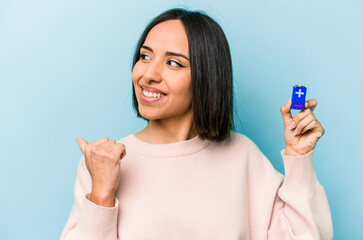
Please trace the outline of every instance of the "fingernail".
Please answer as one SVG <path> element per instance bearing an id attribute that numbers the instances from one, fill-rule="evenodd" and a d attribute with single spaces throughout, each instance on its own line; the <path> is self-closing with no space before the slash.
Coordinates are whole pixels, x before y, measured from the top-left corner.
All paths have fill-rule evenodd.
<path id="1" fill-rule="evenodd" d="M 291 130 L 295 128 L 295 126 L 296 126 L 294 121 L 291 121 L 290 126 L 290 128 Z"/>
<path id="2" fill-rule="evenodd" d="M 305 103 L 305 108 L 308 108 L 308 102 Z"/>
<path id="3" fill-rule="evenodd" d="M 294 132 L 295 136 L 296 135 L 299 133 L 299 129 L 296 128 Z"/>

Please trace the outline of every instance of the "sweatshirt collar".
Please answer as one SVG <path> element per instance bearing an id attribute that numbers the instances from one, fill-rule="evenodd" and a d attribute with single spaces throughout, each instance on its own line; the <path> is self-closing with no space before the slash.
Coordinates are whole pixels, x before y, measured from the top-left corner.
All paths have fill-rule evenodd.
<path id="1" fill-rule="evenodd" d="M 202 150 L 209 145 L 210 141 L 206 140 L 202 140 L 198 135 L 190 139 L 183 141 L 173 143 L 163 144 L 152 144 L 144 142 L 137 138 L 134 134 L 130 134 L 130 135 L 123 139 L 126 146 L 139 153 L 143 155 L 154 157 L 172 157 L 190 155 Z"/>

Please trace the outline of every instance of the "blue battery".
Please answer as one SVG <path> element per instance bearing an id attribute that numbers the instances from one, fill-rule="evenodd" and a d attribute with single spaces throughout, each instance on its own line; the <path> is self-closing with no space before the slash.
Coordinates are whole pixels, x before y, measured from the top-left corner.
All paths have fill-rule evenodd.
<path id="1" fill-rule="evenodd" d="M 293 86 L 292 100 L 291 109 L 302 110 L 304 110 L 306 95 L 307 88 L 304 86 L 300 86 L 297 85 Z"/>

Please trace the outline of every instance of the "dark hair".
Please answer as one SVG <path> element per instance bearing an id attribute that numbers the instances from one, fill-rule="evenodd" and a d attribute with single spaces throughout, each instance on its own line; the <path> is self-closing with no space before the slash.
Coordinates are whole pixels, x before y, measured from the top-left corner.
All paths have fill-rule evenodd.
<path id="1" fill-rule="evenodd" d="M 150 30 L 159 23 L 169 20 L 180 20 L 184 26 L 188 40 L 191 69 L 192 107 L 193 111 L 193 126 L 201 138 L 219 142 L 230 136 L 230 130 L 234 127 L 233 114 L 232 66 L 229 46 L 225 35 L 218 23 L 201 11 L 192 11 L 180 8 L 175 8 L 166 11 L 157 16 L 147 25 L 138 42 L 134 55 L 132 69 L 140 58 L 140 49 L 144 42 Z M 142 117 L 139 112 L 137 98 L 133 87 L 133 105 L 138 117 Z"/>

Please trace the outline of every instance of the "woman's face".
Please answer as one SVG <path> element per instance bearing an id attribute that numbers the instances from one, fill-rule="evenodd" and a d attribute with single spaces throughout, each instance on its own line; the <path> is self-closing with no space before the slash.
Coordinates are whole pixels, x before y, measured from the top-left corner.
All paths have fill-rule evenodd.
<path id="1" fill-rule="evenodd" d="M 191 74 L 189 57 L 188 40 L 182 23 L 178 20 L 170 20 L 160 23 L 153 27 L 148 34 L 140 50 L 140 58 L 133 68 L 132 77 L 140 114 L 145 118 L 151 120 L 161 119 L 173 117 L 181 117 L 192 112 L 191 105 Z"/>

